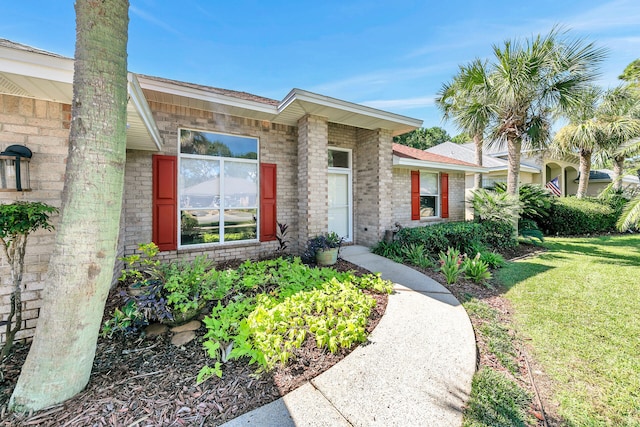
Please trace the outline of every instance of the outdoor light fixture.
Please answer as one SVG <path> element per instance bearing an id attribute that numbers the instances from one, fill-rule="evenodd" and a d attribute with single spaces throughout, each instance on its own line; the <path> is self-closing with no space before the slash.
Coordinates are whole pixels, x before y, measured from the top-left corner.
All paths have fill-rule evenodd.
<path id="1" fill-rule="evenodd" d="M 29 165 L 32 154 L 31 150 L 25 146 L 19 145 L 11 145 L 4 151 L 0 153 L 0 191 L 31 191 L 30 186 L 30 176 Z"/>

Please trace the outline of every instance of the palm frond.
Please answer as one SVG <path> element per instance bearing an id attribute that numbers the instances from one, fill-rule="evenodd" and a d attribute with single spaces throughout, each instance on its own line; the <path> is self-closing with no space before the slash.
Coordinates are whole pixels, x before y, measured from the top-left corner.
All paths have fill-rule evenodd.
<path id="1" fill-rule="evenodd" d="M 640 224 L 640 197 L 636 197 L 628 202 L 625 206 L 621 215 L 616 225 L 619 231 L 626 231 L 637 228 Z"/>

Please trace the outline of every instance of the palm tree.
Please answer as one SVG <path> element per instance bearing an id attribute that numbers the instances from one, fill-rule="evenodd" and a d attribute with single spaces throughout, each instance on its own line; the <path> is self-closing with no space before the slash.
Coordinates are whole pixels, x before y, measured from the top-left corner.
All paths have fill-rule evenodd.
<path id="1" fill-rule="evenodd" d="M 563 153 L 571 153 L 578 152 L 580 161 L 579 168 L 579 183 L 576 198 L 583 198 L 587 192 L 593 151 L 604 144 L 606 138 L 602 122 L 596 119 L 596 114 L 598 102 L 603 92 L 595 86 L 590 86 L 578 92 L 578 102 L 566 110 L 565 115 L 569 122 L 562 128 L 558 132 L 555 136 L 553 150 Z"/>
<path id="2" fill-rule="evenodd" d="M 103 312 L 113 276 L 124 182 L 124 166 L 126 157 L 127 49 L 129 0 L 105 0 L 98 2 L 80 0 L 75 2 L 76 18 L 76 48 L 75 52 L 72 115 L 69 143 L 71 147 L 67 164 L 60 220 L 57 227 L 56 244 L 51 256 L 47 283 L 34 339 L 11 398 L 9 408 L 21 411 L 38 410 L 70 398 L 82 390 L 89 381 Z"/>
<path id="3" fill-rule="evenodd" d="M 547 36 L 539 35 L 523 43 L 516 41 L 506 41 L 502 48 L 494 46 L 495 62 L 490 65 L 488 84 L 491 95 L 490 105 L 496 119 L 490 128 L 494 141 L 507 142 L 508 160 L 507 193 L 517 195 L 521 152 L 523 144 L 535 148 L 544 146 L 549 142 L 551 112 L 555 109 L 564 110 L 576 104 L 583 89 L 597 76 L 596 67 L 605 57 L 605 51 L 591 43 L 586 44 L 581 40 L 565 40 L 557 29 L 553 29 Z"/>
<path id="4" fill-rule="evenodd" d="M 598 163 L 602 164 L 609 159 L 613 164 L 613 189 L 619 192 L 622 188 L 622 178 L 625 160 L 629 157 L 640 154 L 640 93 L 628 84 L 619 86 L 607 92 L 604 97 L 598 112 L 600 121 L 606 134 L 607 139 L 598 155 Z"/>
<path id="5" fill-rule="evenodd" d="M 484 138 L 484 134 L 492 116 L 492 112 L 490 108 L 487 75 L 485 62 L 476 59 L 467 65 L 461 66 L 459 72 L 452 81 L 443 85 L 436 99 L 436 103 L 443 112 L 445 119 L 452 118 L 463 131 L 472 136 L 475 147 L 475 160 L 477 165 L 482 166 L 482 161 Z M 474 179 L 474 188 L 479 189 L 482 185 L 482 173 L 476 173 Z"/>

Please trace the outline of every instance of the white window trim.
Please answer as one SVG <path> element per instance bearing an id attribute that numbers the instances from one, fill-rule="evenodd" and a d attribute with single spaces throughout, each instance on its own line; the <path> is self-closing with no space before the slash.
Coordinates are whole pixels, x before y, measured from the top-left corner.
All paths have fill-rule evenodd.
<path id="1" fill-rule="evenodd" d="M 440 172 L 436 171 L 424 170 L 419 170 L 421 179 L 423 173 L 427 174 L 436 175 L 437 190 L 437 194 L 429 194 L 420 192 L 420 197 L 424 196 L 428 196 L 435 197 L 435 211 L 434 215 L 430 216 L 420 216 L 420 220 L 425 220 L 441 218 L 441 199 L 442 195 L 441 182 L 441 176 Z"/>
<path id="2" fill-rule="evenodd" d="M 184 127 L 178 127 L 177 150 L 178 156 L 177 173 L 178 184 L 177 205 L 177 234 L 178 250 L 189 249 L 208 248 L 260 242 L 260 202 L 261 198 L 260 189 L 260 140 L 258 137 L 228 133 L 210 130 L 199 129 Z M 183 158 L 212 160 L 216 160 L 220 162 L 220 191 L 223 195 L 224 183 L 224 160 L 252 164 L 256 164 L 257 172 L 257 183 L 256 204 L 255 209 L 257 213 L 256 218 L 256 239 L 236 240 L 228 242 L 224 242 L 224 209 L 237 209 L 220 206 L 217 210 L 219 210 L 220 236 L 220 241 L 218 242 L 183 245 L 181 242 L 182 218 L 181 214 L 183 210 L 212 210 L 209 208 L 195 208 L 185 209 L 181 208 L 180 197 L 180 178 L 181 162 Z M 181 153 L 180 133 L 183 130 L 231 136 L 252 139 L 256 139 L 257 159 L 247 159 L 205 155 Z M 247 207 L 246 209 L 254 209 L 254 207 Z"/>
<path id="3" fill-rule="evenodd" d="M 328 150 L 347 152 L 348 154 L 348 168 L 338 167 L 328 167 L 328 173 L 343 174 L 347 175 L 348 183 L 348 223 L 349 221 L 348 228 L 349 237 L 344 239 L 344 242 L 353 242 L 353 194 L 352 189 L 353 185 L 352 178 L 352 160 L 353 158 L 351 149 L 329 146 Z"/>

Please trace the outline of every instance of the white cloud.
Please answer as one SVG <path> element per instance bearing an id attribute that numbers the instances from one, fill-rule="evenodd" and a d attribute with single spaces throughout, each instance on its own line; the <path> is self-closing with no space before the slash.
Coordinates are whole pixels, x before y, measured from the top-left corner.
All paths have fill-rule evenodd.
<path id="1" fill-rule="evenodd" d="M 622 27 L 629 27 L 638 28 L 640 21 L 640 3 L 636 0 L 616 0 L 601 5 L 586 11 L 573 18 L 568 21 L 571 28 L 582 31 L 598 31 L 610 29 L 619 29 Z"/>
<path id="2" fill-rule="evenodd" d="M 436 65 L 421 67 L 391 69 L 383 70 L 379 72 L 357 75 L 343 79 L 324 83 L 314 86 L 310 90 L 320 93 L 334 94 L 339 93 L 343 96 L 345 92 L 362 92 L 362 89 L 367 89 L 368 92 L 373 88 L 379 89 L 388 86 L 400 87 L 403 82 L 411 81 L 417 79 L 427 80 L 429 76 L 444 72 L 448 72 L 452 67 L 456 67 L 455 63 L 441 62 Z"/>
<path id="3" fill-rule="evenodd" d="M 165 22 L 146 12 L 134 6 L 129 6 L 130 12 L 144 20 L 165 30 L 169 32 L 178 36 L 183 36 L 183 34 Z"/>

